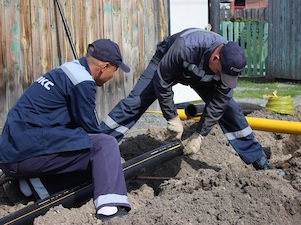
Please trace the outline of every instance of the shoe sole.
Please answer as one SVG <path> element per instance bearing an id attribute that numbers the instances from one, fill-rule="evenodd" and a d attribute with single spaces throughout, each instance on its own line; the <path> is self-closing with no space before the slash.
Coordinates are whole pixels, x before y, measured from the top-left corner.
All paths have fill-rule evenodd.
<path id="1" fill-rule="evenodd" d="M 96 218 L 101 220 L 103 222 L 107 221 L 113 218 L 118 218 L 128 215 L 128 212 L 126 211 L 127 210 L 121 207 L 118 207 L 118 211 L 114 214 L 109 216 L 107 216 L 100 214 L 96 214 Z"/>
<path id="2" fill-rule="evenodd" d="M 24 204 L 28 203 L 30 200 L 29 198 L 24 195 L 21 191 L 19 187 L 19 181 L 17 180 L 9 180 L 2 184 L 3 189 L 6 195 L 10 200 L 13 204 L 20 204 L 18 203 Z"/>

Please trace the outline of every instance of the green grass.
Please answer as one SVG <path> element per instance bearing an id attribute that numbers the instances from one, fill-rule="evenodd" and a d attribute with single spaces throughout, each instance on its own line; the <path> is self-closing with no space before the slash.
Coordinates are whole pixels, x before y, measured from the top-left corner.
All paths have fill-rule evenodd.
<path id="1" fill-rule="evenodd" d="M 241 98 L 256 98 L 263 99 L 263 95 L 272 95 L 272 94 L 276 89 L 277 91 L 277 96 L 282 97 L 286 96 L 290 96 L 293 98 L 297 96 L 301 95 L 301 84 L 289 82 L 268 82 L 262 81 L 264 82 L 258 83 L 262 80 L 254 80 L 243 78 L 239 78 L 237 86 L 234 90 L 234 95 L 233 93 L 234 98 L 238 99 Z M 204 101 L 200 100 L 195 100 L 197 101 L 193 101 L 190 103 L 196 104 Z"/>
<path id="2" fill-rule="evenodd" d="M 268 83 L 266 82 L 260 83 L 253 81 L 249 80 L 239 79 L 238 81 L 237 88 L 234 89 L 234 97 L 237 98 L 263 98 L 263 95 L 267 94 L 270 95 L 276 90 L 277 90 L 277 96 L 289 96 L 294 97 L 300 95 L 301 95 L 301 84 L 294 83 L 288 82 L 272 82 Z"/>

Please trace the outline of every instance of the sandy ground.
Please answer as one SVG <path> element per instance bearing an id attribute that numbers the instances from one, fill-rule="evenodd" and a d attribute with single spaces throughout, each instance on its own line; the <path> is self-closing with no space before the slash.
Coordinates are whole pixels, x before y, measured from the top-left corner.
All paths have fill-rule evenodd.
<path id="1" fill-rule="evenodd" d="M 299 225 L 301 220 L 301 136 L 289 134 L 259 131 L 254 130 L 256 139 L 261 143 L 270 157 L 269 161 L 274 168 L 282 168 L 285 172 L 284 176 L 277 174 L 277 170 L 263 171 L 257 171 L 250 165 L 245 165 L 229 144 L 217 124 L 206 138 L 199 152 L 190 156 L 179 156 L 161 165 L 150 169 L 141 175 L 151 177 L 145 180 L 140 179 L 128 181 L 128 194 L 132 209 L 127 217 L 115 218 L 104 223 L 94 217 L 95 211 L 92 200 L 77 208 L 68 209 L 58 206 L 51 209 L 44 215 L 35 219 L 34 225 L 49 225 L 112 224 L 134 225 L 159 224 L 171 225 L 180 224 L 227 225 Z M 132 157 L 154 149 L 169 142 L 166 138 L 166 123 L 161 115 L 145 114 L 127 136 L 120 146 L 123 159 L 127 160 Z M 301 106 L 295 106 L 295 115 L 282 115 L 264 110 L 257 110 L 247 116 L 301 122 Z M 24 207 L 24 205 L 11 206 L 0 189 L 0 218 Z M 185 140 L 194 130 L 197 122 L 191 121 L 183 121 L 185 129 L 183 137 Z"/>

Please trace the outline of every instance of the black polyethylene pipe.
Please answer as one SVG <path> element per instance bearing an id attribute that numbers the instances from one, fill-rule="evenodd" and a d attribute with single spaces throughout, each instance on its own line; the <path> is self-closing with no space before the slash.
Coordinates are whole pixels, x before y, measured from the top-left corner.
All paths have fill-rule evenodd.
<path id="1" fill-rule="evenodd" d="M 202 113 L 204 109 L 204 105 L 198 105 L 191 104 L 187 105 L 185 109 L 185 113 L 187 116 L 187 117 L 191 118 L 201 116 Z"/>
<path id="2" fill-rule="evenodd" d="M 41 215 L 43 215 L 52 207 L 60 205 L 60 204 L 67 208 L 69 208 L 79 204 L 85 202 L 90 199 L 93 195 L 93 183 L 85 183 L 73 188 L 57 193 L 47 198 L 39 200 L 36 202 L 1 219 L 0 220 L 0 225 L 21 225 L 32 224 L 35 218 Z M 133 179 L 143 172 L 147 169 L 158 165 L 168 161 L 174 158 L 183 154 L 183 147 L 180 141 L 175 141 L 170 143 L 156 149 L 148 152 L 129 160 L 122 164 L 125 178 L 127 180 Z"/>

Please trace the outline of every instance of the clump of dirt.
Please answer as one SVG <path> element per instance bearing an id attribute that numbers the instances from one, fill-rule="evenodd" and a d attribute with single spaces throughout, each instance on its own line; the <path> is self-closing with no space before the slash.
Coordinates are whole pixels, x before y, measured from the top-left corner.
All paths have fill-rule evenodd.
<path id="1" fill-rule="evenodd" d="M 301 136 L 289 134 L 254 130 L 256 140 L 260 142 L 268 154 L 270 163 L 276 169 L 265 171 L 257 171 L 250 165 L 246 165 L 239 157 L 228 142 L 217 124 L 205 139 L 200 150 L 191 156 L 179 156 L 163 164 L 152 167 L 135 180 L 127 181 L 129 198 L 132 208 L 128 216 L 113 219 L 103 223 L 95 218 L 95 211 L 92 200 L 77 208 L 66 209 L 61 206 L 52 208 L 46 214 L 35 219 L 34 224 L 44 225 L 49 224 L 121 224 L 125 225 L 162 224 L 170 225 L 177 224 L 194 224 L 215 225 L 219 224 L 228 225 L 259 224 L 263 225 L 278 224 L 295 225 L 300 224 L 301 218 Z M 144 127 L 149 127 L 146 133 L 129 137 L 120 144 L 120 148 L 124 161 L 169 143 L 171 137 L 167 134 L 163 117 L 156 115 L 156 120 L 161 117 L 162 125 L 150 126 L 145 122 Z M 263 109 L 252 112 L 247 116 L 262 118 L 300 122 L 301 118 L 301 108 L 297 105 L 294 115 L 283 115 L 270 112 Z M 1 204 L 0 216 L 5 216 L 25 206 L 23 205 L 13 206 L 9 205 L 2 192 L 0 192 Z M 196 121 L 183 121 L 185 129 L 183 137 L 185 139 L 195 130 Z M 153 121 L 154 115 L 146 114 L 143 119 L 147 122 L 148 115 Z M 278 174 L 276 168 L 284 170 L 285 176 Z"/>

